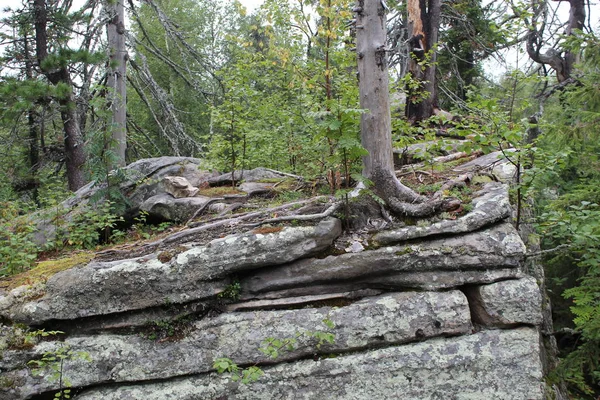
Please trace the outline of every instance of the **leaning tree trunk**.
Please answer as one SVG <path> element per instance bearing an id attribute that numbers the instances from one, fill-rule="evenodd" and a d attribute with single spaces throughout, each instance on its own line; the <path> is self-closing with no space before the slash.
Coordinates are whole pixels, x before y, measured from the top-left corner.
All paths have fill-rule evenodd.
<path id="1" fill-rule="evenodd" d="M 66 165 L 68 184 L 69 190 L 75 191 L 86 184 L 83 168 L 86 158 L 83 136 L 80 130 L 76 109 L 76 104 L 73 92 L 73 84 L 67 66 L 61 65 L 50 65 L 46 63 L 48 56 L 47 29 L 47 10 L 45 0 L 34 0 L 36 55 L 41 71 L 54 86 L 63 85 L 69 89 L 66 94 L 61 96 L 58 100 L 61 110 L 61 117 L 63 124 Z"/>
<path id="2" fill-rule="evenodd" d="M 389 102 L 389 90 L 386 48 L 386 4 L 380 0 L 359 0 L 356 8 L 357 48 L 360 100 L 360 107 L 365 110 L 361 117 L 361 142 L 369 154 L 363 158 L 363 175 L 374 183 L 375 191 L 390 207 L 394 212 L 411 216 L 423 216 L 432 214 L 444 209 L 456 207 L 456 202 L 447 200 L 430 202 L 399 182 L 394 173 L 391 132 L 391 122 Z"/>
<path id="3" fill-rule="evenodd" d="M 111 18 L 107 26 L 107 35 L 110 53 L 109 60 L 109 65 L 107 77 L 107 86 L 109 89 L 110 102 L 113 114 L 112 119 L 112 133 L 113 145 L 111 146 L 116 157 L 116 166 L 122 167 L 126 165 L 125 153 L 126 149 L 126 65 L 127 55 L 125 43 L 124 5 L 122 0 L 107 2 L 107 9 Z"/>
<path id="4" fill-rule="evenodd" d="M 438 41 L 439 29 L 441 14 L 441 0 L 407 0 L 408 17 L 409 47 L 408 74 L 419 83 L 416 87 L 409 85 L 407 99 L 406 116 L 410 122 L 418 122 L 426 119 L 434 115 L 434 111 L 438 106 L 438 99 L 436 79 L 436 65 L 437 53 L 434 48 Z"/>

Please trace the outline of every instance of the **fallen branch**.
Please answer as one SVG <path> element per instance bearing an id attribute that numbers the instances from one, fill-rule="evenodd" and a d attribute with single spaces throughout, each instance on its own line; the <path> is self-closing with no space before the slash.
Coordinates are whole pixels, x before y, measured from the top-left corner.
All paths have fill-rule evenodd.
<path id="1" fill-rule="evenodd" d="M 188 220 L 185 225 L 187 225 L 199 215 L 206 210 L 209 205 L 218 201 L 222 201 L 225 199 L 223 198 L 211 198 L 194 212 L 194 213 Z"/>
<path id="2" fill-rule="evenodd" d="M 341 202 L 334 202 L 328 209 L 321 213 L 316 214 L 312 214 L 302 215 L 297 214 L 279 217 L 263 220 L 256 223 L 242 225 L 248 227 L 254 227 L 269 223 L 275 223 L 287 221 L 309 221 L 313 220 L 322 219 L 330 216 L 341 206 Z"/>
<path id="3" fill-rule="evenodd" d="M 562 244 L 558 246 L 551 249 L 542 250 L 537 252 L 531 253 L 527 253 L 525 256 L 526 258 L 537 257 L 552 253 L 557 252 L 561 250 L 566 249 L 573 247 L 573 245 L 571 244 Z"/>

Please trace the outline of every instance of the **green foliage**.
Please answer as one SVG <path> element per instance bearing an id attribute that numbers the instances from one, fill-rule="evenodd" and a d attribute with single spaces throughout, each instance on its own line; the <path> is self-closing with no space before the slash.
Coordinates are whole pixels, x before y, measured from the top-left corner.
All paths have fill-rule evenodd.
<path id="1" fill-rule="evenodd" d="M 224 291 L 221 292 L 216 296 L 223 299 L 230 299 L 234 301 L 238 300 L 240 297 L 241 289 L 241 285 L 239 281 L 234 281 L 226 287 Z"/>
<path id="2" fill-rule="evenodd" d="M 14 203 L 10 202 L 0 203 L 0 276 L 13 275 L 17 273 L 22 272 L 32 267 L 37 257 L 37 248 L 32 239 L 35 228 L 32 223 L 23 218 L 17 219 L 18 209 Z"/>
<path id="3" fill-rule="evenodd" d="M 587 399 L 596 398 L 600 392 L 600 206 L 600 139 L 597 127 L 600 120 L 600 72 L 597 67 L 600 61 L 599 40 L 595 35 L 578 35 L 568 38 L 567 43 L 573 51 L 582 50 L 584 57 L 576 72 L 578 84 L 569 86 L 546 105 L 545 119 L 540 124 L 544 133 L 537 141 L 534 154 L 535 162 L 528 179 L 529 192 L 536 197 L 539 217 L 538 224 L 543 248 L 556 250 L 545 260 L 550 289 L 556 294 L 565 288 L 562 299 L 554 297 L 554 309 L 569 308 L 573 319 L 572 323 L 580 339 L 575 350 L 565 356 L 554 376 L 566 381 L 574 397 Z M 562 310 L 560 324 L 565 325 L 566 314 Z"/>

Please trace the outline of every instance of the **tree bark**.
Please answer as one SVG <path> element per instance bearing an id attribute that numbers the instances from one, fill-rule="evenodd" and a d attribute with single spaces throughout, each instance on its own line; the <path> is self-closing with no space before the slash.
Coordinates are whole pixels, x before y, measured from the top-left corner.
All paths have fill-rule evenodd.
<path id="1" fill-rule="evenodd" d="M 107 36 L 110 54 L 109 57 L 109 66 L 107 76 L 107 86 L 109 90 L 110 101 L 112 112 L 112 137 L 113 141 L 112 150 L 116 157 L 116 165 L 113 167 L 124 167 L 126 163 L 126 69 L 127 53 L 125 45 L 124 7 L 123 0 L 118 0 L 115 2 L 107 2 L 106 7 L 111 17 L 107 26 Z"/>
<path id="2" fill-rule="evenodd" d="M 63 124 L 66 165 L 68 184 L 69 190 L 74 191 L 85 185 L 86 181 L 84 175 L 83 166 L 86 160 L 83 137 L 81 133 L 77 116 L 75 97 L 73 93 L 73 86 L 69 72 L 66 66 L 62 65 L 58 66 L 44 64 L 48 57 L 47 28 L 47 10 L 45 0 L 33 0 L 35 20 L 36 48 L 37 61 L 42 72 L 51 83 L 56 86 L 60 84 L 67 86 L 69 90 L 67 94 L 57 99 L 61 109 L 61 117 Z"/>
<path id="3" fill-rule="evenodd" d="M 361 115 L 361 142 L 369 154 L 363 157 L 363 175 L 374 183 L 374 190 L 390 207 L 394 212 L 411 216 L 423 216 L 432 214 L 448 207 L 451 202 L 447 201 L 426 202 L 425 198 L 399 182 L 394 173 L 391 133 L 391 121 L 389 101 L 389 82 L 386 51 L 386 8 L 382 0 L 358 0 L 357 13 L 357 51 L 359 78 L 360 107 L 367 111 Z"/>
<path id="4" fill-rule="evenodd" d="M 530 58 L 536 63 L 548 65 L 555 70 L 558 82 L 561 83 L 568 81 L 571 76 L 573 67 L 577 60 L 577 55 L 568 50 L 564 52 L 564 57 L 561 52 L 552 48 L 541 54 L 541 48 L 545 44 L 542 39 L 544 22 L 541 23 L 542 28 L 538 28 L 539 18 L 545 14 L 545 0 L 535 0 L 533 3 L 534 8 L 532 20 L 529 26 L 527 37 L 527 52 Z M 583 30 L 586 15 L 585 10 L 585 0 L 554 0 L 557 1 L 568 1 L 570 4 L 570 11 L 569 20 L 565 34 L 572 35 L 575 30 Z"/>
<path id="5" fill-rule="evenodd" d="M 419 83 L 417 88 L 408 87 L 406 115 L 411 123 L 422 121 L 434 115 L 434 109 L 438 108 L 438 99 L 436 79 L 436 66 L 437 54 L 434 48 L 438 41 L 441 12 L 441 0 L 407 0 L 407 6 L 408 14 L 409 48 L 408 74 Z"/>

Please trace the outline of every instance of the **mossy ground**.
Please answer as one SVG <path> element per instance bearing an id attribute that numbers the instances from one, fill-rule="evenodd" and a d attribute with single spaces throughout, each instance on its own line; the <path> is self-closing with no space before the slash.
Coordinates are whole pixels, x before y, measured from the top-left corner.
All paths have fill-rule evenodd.
<path id="1" fill-rule="evenodd" d="M 40 282 L 45 282 L 52 276 L 61 271 L 69 269 L 79 265 L 85 264 L 91 261 L 94 257 L 95 253 L 91 251 L 78 251 L 68 255 L 67 257 L 56 259 L 38 262 L 35 267 L 27 271 L 8 277 L 0 279 L 0 288 L 10 290 L 23 285 L 31 285 Z"/>

